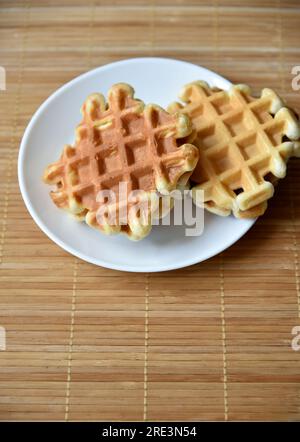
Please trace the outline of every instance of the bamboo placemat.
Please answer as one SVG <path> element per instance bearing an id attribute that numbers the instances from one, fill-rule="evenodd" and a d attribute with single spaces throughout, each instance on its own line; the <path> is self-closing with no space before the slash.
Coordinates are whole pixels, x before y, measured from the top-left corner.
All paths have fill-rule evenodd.
<path id="1" fill-rule="evenodd" d="M 300 324 L 299 264 L 300 218 L 300 161 L 292 160 L 289 167 L 289 178 L 281 183 L 267 213 L 242 240 L 221 255 L 193 267 L 162 274 L 128 274 L 95 267 L 72 257 L 54 244 L 38 229 L 26 211 L 19 192 L 16 169 L 20 137 L 36 107 L 59 86 L 88 69 L 116 60 L 137 56 L 164 56 L 182 59 L 216 70 L 234 82 L 247 82 L 257 91 L 266 86 L 275 88 L 300 112 L 299 93 L 291 88 L 291 67 L 300 63 L 300 1 L 268 0 L 239 1 L 121 0 L 84 1 L 50 0 L 1 0 L 0 63 L 7 71 L 7 91 L 0 91 L 0 174 L 1 226 L 0 254 L 1 276 L 0 299 L 0 326 L 7 328 L 7 350 L 0 352 L 0 420 L 7 420 L 300 420 L 300 353 L 291 349 L 292 328 Z"/>

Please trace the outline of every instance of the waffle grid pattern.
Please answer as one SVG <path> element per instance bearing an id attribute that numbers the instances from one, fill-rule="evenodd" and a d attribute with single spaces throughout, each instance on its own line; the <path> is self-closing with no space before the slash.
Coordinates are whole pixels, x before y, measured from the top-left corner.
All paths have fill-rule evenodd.
<path id="1" fill-rule="evenodd" d="M 227 215 L 232 212 L 239 217 L 260 215 L 266 208 L 266 200 L 272 196 L 274 189 L 272 183 L 277 179 L 285 176 L 287 159 L 293 154 L 294 144 L 289 141 L 283 141 L 283 137 L 289 133 L 291 126 L 295 126 L 293 132 L 300 133 L 299 127 L 290 110 L 284 108 L 283 104 L 273 91 L 267 89 L 259 99 L 251 97 L 249 88 L 243 85 L 232 87 L 229 93 L 225 91 L 209 88 L 205 82 L 198 82 L 185 87 L 182 98 L 187 104 L 181 110 L 192 119 L 196 134 L 193 141 L 199 148 L 199 162 L 190 180 L 196 184 L 195 189 L 202 188 L 205 192 L 205 204 L 207 209 L 222 215 Z M 181 107 L 174 104 L 171 108 L 177 110 Z M 276 114 L 273 118 L 272 111 Z"/>
<path id="2" fill-rule="evenodd" d="M 50 194 L 57 205 L 83 217 L 90 213 L 88 218 L 89 224 L 97 227 L 96 217 L 93 213 L 99 206 L 97 196 L 100 190 L 111 190 L 115 192 L 116 200 L 118 205 L 127 205 L 129 211 L 131 204 L 127 201 L 119 201 L 119 183 L 127 183 L 127 197 L 131 191 L 144 190 L 147 194 L 158 190 L 171 190 L 175 188 L 178 180 L 185 172 L 192 172 L 196 164 L 198 152 L 194 146 L 185 145 L 178 148 L 176 140 L 181 133 L 187 135 L 190 130 L 187 116 L 183 121 L 181 116 L 170 115 L 158 106 L 152 105 L 145 106 L 142 102 L 133 98 L 133 90 L 127 85 L 114 85 L 109 91 L 107 107 L 101 94 L 93 94 L 87 99 L 82 108 L 83 119 L 76 131 L 76 147 L 66 146 L 59 161 L 49 166 L 46 171 L 45 178 L 46 182 L 57 183 L 57 189 Z"/>

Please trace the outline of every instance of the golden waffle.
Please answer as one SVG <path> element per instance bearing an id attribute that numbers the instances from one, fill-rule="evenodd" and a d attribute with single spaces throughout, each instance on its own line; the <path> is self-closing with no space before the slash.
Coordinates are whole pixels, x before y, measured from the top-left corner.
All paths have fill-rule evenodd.
<path id="1" fill-rule="evenodd" d="M 132 203 L 126 197 L 126 201 L 119 201 L 119 183 L 126 183 L 128 195 L 133 190 L 144 190 L 147 202 L 153 201 L 153 191 L 172 191 L 182 179 L 187 180 L 195 167 L 198 159 L 198 149 L 188 143 L 177 147 L 177 139 L 188 135 L 192 131 L 189 118 L 182 114 L 171 115 L 155 104 L 145 106 L 143 102 L 134 98 L 134 90 L 127 84 L 116 84 L 109 91 L 107 105 L 102 94 L 93 94 L 89 96 L 82 107 L 83 118 L 76 131 L 76 147 L 66 146 L 59 161 L 48 166 L 45 171 L 44 182 L 56 185 L 56 189 L 50 195 L 57 206 L 67 210 L 79 218 L 84 218 L 89 225 L 99 228 L 106 233 L 124 232 L 132 239 L 140 239 L 150 232 L 151 226 L 150 219 L 142 220 L 139 213 L 130 216 L 126 225 L 104 223 L 98 224 L 97 211 L 101 205 L 97 199 L 98 192 L 102 190 L 114 190 L 117 200 L 116 204 L 111 204 L 108 210 L 116 208 L 117 212 L 121 209 L 120 204 L 127 205 L 128 213 Z"/>
<path id="2" fill-rule="evenodd" d="M 206 82 L 199 81 L 187 85 L 183 88 L 180 98 L 185 104 L 174 103 L 169 106 L 168 110 L 172 112 L 180 110 L 191 118 L 194 128 L 193 137 L 188 137 L 199 149 L 199 162 L 191 177 L 194 201 L 200 203 L 197 199 L 197 189 L 204 189 L 204 204 L 207 210 L 220 215 L 226 216 L 232 212 L 236 217 L 248 218 L 261 215 L 267 209 L 267 200 L 272 197 L 274 190 L 273 184 L 279 178 L 283 178 L 286 173 L 286 164 L 289 157 L 294 156 L 300 156 L 300 144 L 297 140 L 300 136 L 300 128 L 298 120 L 292 111 L 285 107 L 281 99 L 270 89 L 264 89 L 260 98 L 252 98 L 250 88 L 245 85 L 235 85 L 228 91 L 210 88 Z"/>

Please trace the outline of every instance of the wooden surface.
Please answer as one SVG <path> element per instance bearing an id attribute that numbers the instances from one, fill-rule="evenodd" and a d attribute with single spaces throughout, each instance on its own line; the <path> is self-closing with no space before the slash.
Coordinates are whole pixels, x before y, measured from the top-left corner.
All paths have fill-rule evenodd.
<path id="1" fill-rule="evenodd" d="M 27 123 L 39 104 L 57 88 L 80 73 L 115 60 L 139 56 L 163 56 L 183 59 L 217 71 L 234 82 L 246 82 L 256 90 L 266 86 L 274 88 L 300 111 L 300 91 L 293 91 L 291 85 L 291 67 L 300 63 L 300 0 L 205 1 L 195 0 L 105 0 L 101 1 L 33 0 L 0 0 L 0 64 L 7 70 L 7 91 L 0 91 L 0 184 L 1 188 L 0 239 L 1 284 L 0 289 L 0 325 L 7 331 L 7 351 L 0 351 L 0 420 L 261 420 L 300 420 L 300 353 L 291 349 L 292 328 L 300 323 L 299 259 L 300 229 L 300 161 L 294 160 L 290 163 L 288 178 L 281 183 L 267 213 L 242 240 L 221 255 L 193 267 L 162 274 L 128 274 L 95 267 L 72 257 L 53 243 L 39 230 L 26 211 L 18 188 L 16 167 L 20 138 Z"/>

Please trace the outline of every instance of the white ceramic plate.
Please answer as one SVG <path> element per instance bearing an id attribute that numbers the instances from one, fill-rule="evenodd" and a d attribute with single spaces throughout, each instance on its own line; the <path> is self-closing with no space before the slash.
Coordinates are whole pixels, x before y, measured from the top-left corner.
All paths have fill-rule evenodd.
<path id="1" fill-rule="evenodd" d="M 106 236 L 92 229 L 83 223 L 78 223 L 54 205 L 49 196 L 49 187 L 42 183 L 41 178 L 45 166 L 57 159 L 64 144 L 74 142 L 74 129 L 80 120 L 80 108 L 87 95 L 98 90 L 106 94 L 111 85 L 118 82 L 127 82 L 134 87 L 137 97 L 147 102 L 152 102 L 165 106 L 176 99 L 183 84 L 199 79 L 205 80 L 210 84 L 226 89 L 230 86 L 230 82 L 213 72 L 201 67 L 177 60 L 158 58 L 139 58 L 121 61 L 97 68 L 78 77 L 59 89 L 45 101 L 33 116 L 24 134 L 20 148 L 18 168 L 20 189 L 26 205 L 31 215 L 40 228 L 58 245 L 72 254 L 88 262 L 109 268 L 127 271 L 146 272 L 164 271 L 184 267 L 207 259 L 226 249 L 244 235 L 253 224 L 255 220 L 237 220 L 232 217 L 220 217 L 205 213 L 205 222 L 204 233 L 200 236 L 185 236 L 185 226 L 154 226 L 150 236 L 139 242 L 132 242 L 124 236 Z"/>

